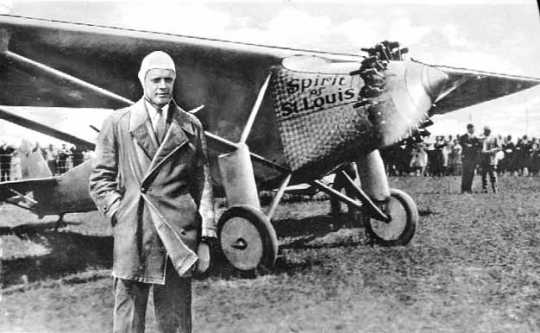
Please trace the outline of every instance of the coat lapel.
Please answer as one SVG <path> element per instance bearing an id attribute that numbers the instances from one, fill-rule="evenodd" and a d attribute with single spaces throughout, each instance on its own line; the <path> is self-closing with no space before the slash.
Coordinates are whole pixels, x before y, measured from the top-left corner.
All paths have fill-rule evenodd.
<path id="1" fill-rule="evenodd" d="M 175 152 L 192 139 L 195 135 L 195 131 L 188 115 L 184 113 L 184 111 L 173 102 L 170 103 L 169 112 L 172 112 L 170 124 L 162 142 L 155 153 L 147 173 L 145 179 L 149 176 Z"/>
<path id="2" fill-rule="evenodd" d="M 150 120 L 144 103 L 144 99 L 141 99 L 134 105 L 130 117 L 129 131 L 132 135 L 138 144 L 147 156 L 149 160 L 153 159 L 157 151 L 158 146 L 152 129 Z"/>

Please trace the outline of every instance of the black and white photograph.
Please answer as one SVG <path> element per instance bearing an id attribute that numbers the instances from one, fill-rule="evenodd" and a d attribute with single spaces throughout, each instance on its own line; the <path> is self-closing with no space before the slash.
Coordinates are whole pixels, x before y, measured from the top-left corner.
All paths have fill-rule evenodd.
<path id="1" fill-rule="evenodd" d="M 0 0 L 0 332 L 13 333 L 144 333 L 239 332 L 450 333 L 540 332 L 540 42 L 540 7 L 535 0 L 222 0 L 182 1 Z"/>

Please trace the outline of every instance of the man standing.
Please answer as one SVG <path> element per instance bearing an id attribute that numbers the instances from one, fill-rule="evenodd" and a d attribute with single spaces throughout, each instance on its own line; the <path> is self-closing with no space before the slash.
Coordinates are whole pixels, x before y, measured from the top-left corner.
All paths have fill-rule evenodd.
<path id="1" fill-rule="evenodd" d="M 463 173 L 462 171 L 461 193 L 472 193 L 472 185 L 473 179 L 478 157 L 478 153 L 480 145 L 480 141 L 474 134 L 474 124 L 467 124 L 467 133 L 461 136 L 459 142 L 462 148 L 462 165 Z"/>
<path id="2" fill-rule="evenodd" d="M 10 171 L 11 173 L 11 163 L 13 154 L 15 150 L 15 149 L 5 143 L 3 143 L 0 147 L 0 181 L 7 181 L 11 180 Z"/>
<path id="3" fill-rule="evenodd" d="M 172 58 L 163 51 L 155 51 L 143 58 L 138 76 L 144 90 L 144 96 L 134 105 L 115 112 L 105 120 L 97 141 L 94 167 L 90 177 L 90 193 L 101 213 L 109 217 L 112 224 L 114 240 L 113 267 L 115 300 L 113 322 L 113 332 L 144 332 L 146 307 L 150 288 L 153 288 L 153 302 L 159 332 L 191 332 L 191 274 L 197 261 L 198 271 L 207 271 L 210 262 L 209 239 L 216 236 L 214 222 L 212 195 L 204 134 L 201 124 L 195 117 L 179 108 L 172 98 L 176 70 Z"/>
<path id="4" fill-rule="evenodd" d="M 501 150 L 501 146 L 499 141 L 497 137 L 491 134 L 491 129 L 487 125 L 484 129 L 484 135 L 482 145 L 480 165 L 481 171 L 482 186 L 482 190 L 484 193 L 488 193 L 487 184 L 487 175 L 489 174 L 491 186 L 494 193 L 498 192 L 496 183 L 497 179 L 496 174 L 497 160 L 496 154 Z"/>
<path id="5" fill-rule="evenodd" d="M 512 140 L 512 136 L 508 135 L 502 144 L 502 148 L 504 153 L 504 157 L 502 161 L 501 170 L 503 174 L 507 171 L 511 176 L 514 172 L 515 168 L 514 162 L 515 158 L 515 146 Z"/>
<path id="6" fill-rule="evenodd" d="M 79 165 L 83 162 L 83 150 L 80 146 L 76 145 L 71 148 L 71 154 L 73 167 L 75 167 Z"/>
<path id="7" fill-rule="evenodd" d="M 48 148 L 45 149 L 45 158 L 47 162 L 49 168 L 53 176 L 57 174 L 57 158 L 58 156 L 56 148 L 51 144 L 49 144 Z"/>
<path id="8" fill-rule="evenodd" d="M 58 150 L 57 155 L 57 170 L 59 174 L 62 174 L 68 171 L 67 162 L 67 160 L 71 153 L 67 147 L 66 144 L 62 144 L 60 149 Z"/>

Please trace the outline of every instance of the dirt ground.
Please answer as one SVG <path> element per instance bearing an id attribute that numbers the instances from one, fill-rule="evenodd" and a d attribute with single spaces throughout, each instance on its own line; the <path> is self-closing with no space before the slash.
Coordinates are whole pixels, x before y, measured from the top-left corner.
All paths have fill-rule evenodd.
<path id="1" fill-rule="evenodd" d="M 421 220 L 412 243 L 406 247 L 386 248 L 369 245 L 362 228 L 342 228 L 333 232 L 334 221 L 326 215 L 329 209 L 329 201 L 294 202 L 284 203 L 278 210 L 275 223 L 280 243 L 280 254 L 275 270 L 249 278 L 220 273 L 194 283 L 194 332 L 540 332 L 540 183 L 540 178 L 502 177 L 500 194 L 459 195 L 459 179 L 454 177 L 435 178 L 409 177 L 391 179 L 392 185 L 411 194 L 418 204 Z M 24 211 L 5 205 L 0 207 L 0 235 L 2 254 L 0 322 L 0 332 L 109 332 L 112 326 L 112 280 L 110 276 L 112 244 L 109 226 L 95 213 L 67 215 L 68 227 L 54 232 L 54 218 L 40 220 Z M 155 332 L 153 313 L 148 311 L 148 332 Z"/>

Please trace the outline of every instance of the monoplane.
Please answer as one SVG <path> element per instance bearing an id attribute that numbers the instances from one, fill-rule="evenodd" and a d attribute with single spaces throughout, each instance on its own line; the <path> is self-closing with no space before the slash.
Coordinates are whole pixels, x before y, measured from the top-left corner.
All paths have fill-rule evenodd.
<path id="1" fill-rule="evenodd" d="M 279 245 L 271 220 L 287 186 L 300 183 L 308 183 L 338 200 L 362 211 L 362 218 L 355 222 L 364 224 L 371 238 L 382 245 L 406 245 L 413 237 L 419 216 L 414 200 L 404 192 L 390 188 L 379 150 L 408 136 L 424 124 L 431 115 L 444 113 L 526 89 L 540 83 L 540 79 L 499 74 L 428 64 L 406 58 L 407 50 L 395 42 L 383 42 L 358 54 L 335 53 L 279 47 L 69 22 L 2 15 L 0 21 L 0 104 L 7 106 L 43 107 L 49 106 L 72 108 L 73 119 L 77 120 L 78 108 L 106 108 L 112 110 L 131 104 L 142 92 L 136 75 L 141 59 L 152 50 L 163 50 L 172 55 L 177 66 L 175 97 L 178 104 L 194 113 L 203 123 L 212 158 L 213 179 L 224 188 L 228 207 L 218 221 L 219 247 L 231 265 L 240 270 L 253 270 L 260 265 L 273 266 Z M 88 178 L 91 167 L 91 160 L 60 176 L 36 178 L 0 184 L 0 200 L 11 202 L 42 215 L 85 211 L 96 209 L 88 194 Z M 93 148 L 94 143 L 68 131 L 62 131 L 35 121 L 5 107 L 0 107 L 2 118 L 69 142 Z M 353 195 L 343 194 L 319 179 L 350 161 L 357 161 L 361 187 L 346 172 L 341 174 L 353 190 Z M 257 193 L 264 189 L 276 190 L 273 199 L 264 212 Z"/>

